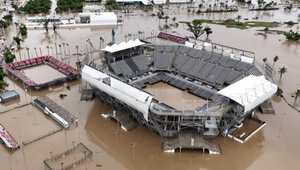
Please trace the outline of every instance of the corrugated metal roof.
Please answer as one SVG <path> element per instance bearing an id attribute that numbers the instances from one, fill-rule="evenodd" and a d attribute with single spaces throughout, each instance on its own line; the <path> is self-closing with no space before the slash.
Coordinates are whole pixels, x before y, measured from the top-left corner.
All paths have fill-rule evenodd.
<path id="1" fill-rule="evenodd" d="M 232 84 L 221 90 L 218 93 L 229 98 L 243 106 L 244 106 L 244 112 L 247 112 L 253 109 L 262 103 L 273 95 L 277 90 L 277 85 L 273 84 L 273 83 L 267 80 L 266 80 L 264 76 L 256 76 L 250 75 Z"/>
<path id="2" fill-rule="evenodd" d="M 127 49 L 128 49 L 139 46 L 146 44 L 142 42 L 138 39 L 134 40 L 131 40 L 127 42 L 123 42 L 119 44 L 114 44 L 111 46 L 107 46 L 104 48 L 100 50 L 105 51 L 111 53 L 112 53 L 120 51 Z"/>

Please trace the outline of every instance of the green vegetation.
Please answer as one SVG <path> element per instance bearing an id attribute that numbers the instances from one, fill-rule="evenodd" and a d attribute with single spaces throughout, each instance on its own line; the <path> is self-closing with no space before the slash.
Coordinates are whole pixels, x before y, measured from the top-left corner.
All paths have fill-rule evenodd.
<path id="1" fill-rule="evenodd" d="M 105 4 L 105 8 L 109 10 L 116 10 L 120 8 L 116 1 L 117 0 L 107 0 Z"/>
<path id="2" fill-rule="evenodd" d="M 6 89 L 4 88 L 8 86 L 8 84 L 4 81 L 4 77 L 8 76 L 7 75 L 3 70 L 4 69 L 0 68 L 0 90 Z"/>
<path id="3" fill-rule="evenodd" d="M 300 38 L 300 33 L 292 31 L 293 30 L 289 30 L 291 31 L 285 32 L 282 34 L 285 35 L 288 40 L 298 41 Z"/>
<path id="4" fill-rule="evenodd" d="M 11 4 L 12 8 L 13 8 L 17 11 L 18 10 L 18 6 L 12 2 Z"/>
<path id="5" fill-rule="evenodd" d="M 278 97 L 283 97 L 283 90 L 282 89 L 278 87 L 276 93 L 274 94 Z"/>
<path id="6" fill-rule="evenodd" d="M 297 99 L 300 98 L 300 91 L 298 88 L 292 95 L 293 98 L 294 96 L 294 103 L 296 103 Z"/>
<path id="7" fill-rule="evenodd" d="M 23 39 L 21 39 L 18 37 L 13 37 L 13 39 L 16 43 L 18 47 L 19 50 L 20 48 L 20 44 L 22 40 Z"/>
<path id="8" fill-rule="evenodd" d="M 13 16 L 10 14 L 6 14 L 8 15 L 4 15 L 0 21 L 0 28 L 6 29 L 12 22 L 13 20 Z"/>
<path id="9" fill-rule="evenodd" d="M 192 33 L 193 33 L 195 39 L 198 39 L 203 33 L 204 35 L 204 31 L 202 23 L 203 23 L 203 20 L 196 20 L 198 19 L 194 20 L 191 22 L 181 22 L 187 26 L 187 28 L 184 28 L 188 31 Z"/>
<path id="10" fill-rule="evenodd" d="M 232 28 L 245 29 L 252 27 L 269 27 L 267 28 L 274 27 L 278 27 L 280 23 L 276 22 L 261 22 L 257 21 L 241 22 L 236 22 L 235 20 L 231 19 L 215 21 L 211 20 L 202 19 L 198 19 L 199 22 L 204 23 L 215 24 L 220 25 L 224 25 L 228 28 Z M 188 23 L 186 22 L 180 22 L 183 23 Z"/>
<path id="11" fill-rule="evenodd" d="M 14 61 L 13 60 L 17 57 L 8 50 L 6 51 L 5 51 L 3 55 L 4 55 L 4 59 L 6 63 L 10 63 Z"/>
<path id="12" fill-rule="evenodd" d="M 68 84 L 66 87 L 66 89 L 71 90 L 71 88 Z"/>
<path id="13" fill-rule="evenodd" d="M 57 13 L 58 12 L 68 11 L 70 10 L 74 12 L 82 12 L 83 4 L 84 4 L 84 0 L 58 0 L 57 3 L 57 8 L 55 9 Z"/>
<path id="14" fill-rule="evenodd" d="M 205 34 L 206 33 L 208 39 L 209 34 L 212 34 L 213 33 L 212 29 L 208 26 L 207 25 L 204 29 Z"/>
<path id="15" fill-rule="evenodd" d="M 19 28 L 20 32 L 22 36 L 26 36 L 27 34 L 27 28 L 23 23 Z"/>
<path id="16" fill-rule="evenodd" d="M 61 94 L 58 96 L 62 99 L 68 95 L 66 94 L 61 93 Z"/>
<path id="17" fill-rule="evenodd" d="M 284 75 L 287 71 L 287 68 L 283 66 L 284 67 L 279 68 L 279 72 L 278 70 L 280 76 L 280 80 L 281 80 L 283 73 Z"/>
<path id="18" fill-rule="evenodd" d="M 51 0 L 29 0 L 27 4 L 23 7 L 20 8 L 19 11 L 22 11 L 26 13 L 32 14 L 47 13 L 51 8 Z"/>

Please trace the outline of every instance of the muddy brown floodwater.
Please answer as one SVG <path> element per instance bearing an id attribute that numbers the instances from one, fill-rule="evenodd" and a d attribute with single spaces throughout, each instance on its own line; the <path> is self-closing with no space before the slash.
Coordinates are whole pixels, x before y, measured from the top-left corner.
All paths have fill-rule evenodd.
<path id="1" fill-rule="evenodd" d="M 0 146 L 0 160 L 1 170 L 35 170 L 44 169 L 43 161 L 52 155 L 59 154 L 73 147 L 73 140 L 75 145 L 81 142 L 93 151 L 93 159 L 78 168 L 91 170 L 104 169 L 110 170 L 119 169 L 151 170 L 158 169 L 180 170 L 185 169 L 193 170 L 204 169 L 220 169 L 224 170 L 255 169 L 300 169 L 300 147 L 299 142 L 300 114 L 289 107 L 283 100 L 279 100 L 274 97 L 273 103 L 276 113 L 275 115 L 264 115 L 257 113 L 258 117 L 268 124 L 244 144 L 238 143 L 226 137 L 218 137 L 214 140 L 221 145 L 223 155 L 209 155 L 198 152 L 185 152 L 172 154 L 162 153 L 161 144 L 165 139 L 156 135 L 142 125 L 130 132 L 125 132 L 113 121 L 102 118 L 100 114 L 112 108 L 96 99 L 92 101 L 80 101 L 81 81 L 74 81 L 69 83 L 71 90 L 66 89 L 66 84 L 39 91 L 24 91 L 21 84 L 6 77 L 9 84 L 8 90 L 13 89 L 20 93 L 21 99 L 17 101 L 0 106 L 0 111 L 8 109 L 31 101 L 40 95 L 47 95 L 79 119 L 79 126 L 64 130 L 25 146 L 19 150 L 12 152 L 7 151 L 4 146 Z M 299 43 L 288 42 L 283 35 L 271 35 L 261 36 L 255 35 L 260 28 L 254 28 L 245 30 L 231 29 L 216 25 L 210 25 L 213 31 L 209 38 L 213 42 L 255 52 L 257 63 L 262 63 L 262 59 L 266 57 L 271 64 L 275 55 L 279 55 L 279 61 L 275 63 L 275 70 L 283 66 L 287 67 L 288 71 L 278 83 L 283 90 L 287 100 L 293 101 L 289 94 L 300 88 L 299 70 L 300 56 Z M 77 58 L 82 59 L 81 55 L 76 55 L 75 45 L 79 46 L 79 54 L 92 47 L 85 41 L 89 39 L 97 50 L 100 45 L 99 38 L 103 36 L 106 44 L 111 40 L 111 27 L 60 29 L 54 34 L 52 30 L 47 34 L 42 30 L 29 30 L 28 35 L 22 43 L 23 49 L 17 53 L 17 60 L 28 58 L 25 48 L 29 48 L 30 57 L 34 57 L 40 53 L 54 55 L 58 51 L 57 57 L 74 66 Z M 19 142 L 29 134 L 39 132 L 35 135 L 43 134 L 56 128 L 52 120 L 44 117 L 43 113 L 33 110 L 29 107 L 22 110 L 14 110 L 0 115 L 0 123 L 4 124 L 7 129 Z M 191 20 L 196 18 L 221 19 L 235 17 L 239 14 L 244 18 L 251 18 L 257 16 L 263 20 L 282 21 L 287 20 L 297 20 L 297 12 L 286 13 L 282 10 L 266 12 L 250 12 L 243 10 L 237 13 L 194 15 L 185 13 L 185 9 L 179 11 L 175 10 L 169 14 L 170 18 L 177 16 L 177 21 L 184 20 Z M 120 42 L 125 39 L 125 34 L 143 31 L 149 36 L 153 32 L 157 35 L 159 20 L 155 17 L 147 17 L 145 13 L 139 12 L 138 16 L 123 16 L 124 24 L 116 28 L 116 41 Z M 150 87 L 154 89 L 154 95 L 168 94 L 167 101 L 178 105 L 178 99 L 173 97 L 173 93 L 184 94 L 167 85 L 157 84 Z M 185 36 L 191 36 L 180 23 L 179 28 L 172 28 L 172 32 Z M 282 25 L 279 29 L 286 30 L 290 29 L 299 30 L 299 23 L 292 27 Z M 10 31 L 6 31 L 6 37 L 13 37 L 16 31 L 13 25 Z M 15 15 L 15 20 L 24 21 L 24 17 Z M 41 80 L 48 75 L 32 75 Z M 64 99 L 58 98 L 61 93 L 68 94 Z M 27 136 L 31 139 L 36 136 Z M 37 128 L 39 124 L 43 128 Z M 37 72 L 44 73 L 37 69 Z M 165 21 L 160 21 L 162 25 Z"/>
<path id="2" fill-rule="evenodd" d="M 21 70 L 26 76 L 35 82 L 39 84 L 45 83 L 55 79 L 66 77 L 65 75 L 51 67 L 45 64 L 41 65 L 40 65 L 27 68 Z M 40 76 L 42 75 L 47 75 L 45 76 Z"/>
<path id="3" fill-rule="evenodd" d="M 172 107 L 178 110 L 191 110 L 196 108 L 201 105 L 202 105 L 207 101 L 205 100 L 187 92 L 188 91 L 183 91 L 179 89 L 173 87 L 165 83 L 161 82 L 155 84 L 151 85 L 147 85 L 143 90 L 144 90 L 153 95 L 155 99 Z"/>

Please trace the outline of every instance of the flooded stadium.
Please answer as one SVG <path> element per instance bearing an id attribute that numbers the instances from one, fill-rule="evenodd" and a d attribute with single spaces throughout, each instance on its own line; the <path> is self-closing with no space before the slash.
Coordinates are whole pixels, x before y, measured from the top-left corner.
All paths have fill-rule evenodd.
<path id="1" fill-rule="evenodd" d="M 258 109 L 255 114 L 257 118 L 266 122 L 266 126 L 246 142 L 242 144 L 227 137 L 217 136 L 212 140 L 221 146 L 222 154 L 218 155 L 211 155 L 197 151 L 187 151 L 172 153 L 162 153 L 162 143 L 169 138 L 163 138 L 149 130 L 146 125 L 138 125 L 136 129 L 126 132 L 114 121 L 102 117 L 101 113 L 113 110 L 111 106 L 101 102 L 98 98 L 88 101 L 80 100 L 84 86 L 81 80 L 76 80 L 47 88 L 40 91 L 25 89 L 22 83 L 8 76 L 5 80 L 9 83 L 7 90 L 16 90 L 19 94 L 21 99 L 0 105 L 0 122 L 19 144 L 31 142 L 14 151 L 9 151 L 2 145 L 0 151 L 1 169 L 46 169 L 43 161 L 65 152 L 80 143 L 84 144 L 93 154 L 91 159 L 84 159 L 76 169 L 177 169 L 296 169 L 300 166 L 299 159 L 300 147 L 298 143 L 300 136 L 298 132 L 300 117 L 299 113 L 286 104 L 284 100 L 274 96 L 272 98 L 275 114 L 262 114 Z M 283 35 L 277 34 L 261 34 L 256 30 L 264 28 L 251 28 L 243 30 L 212 24 L 208 24 L 214 32 L 208 37 L 211 42 L 250 51 L 255 53 L 255 63 L 258 67 L 263 65 L 263 58 L 267 58 L 272 65 L 274 56 L 279 56 L 279 60 L 274 65 L 276 72 L 276 84 L 283 89 L 285 98 L 291 103 L 295 100 L 290 96 L 300 86 L 299 73 L 300 52 L 299 43 L 287 41 Z M 86 52 L 97 51 L 89 54 L 95 58 L 99 57 L 99 49 L 104 48 L 111 39 L 112 26 L 64 29 L 59 29 L 54 33 L 51 29 L 47 34 L 44 29 L 28 30 L 28 35 L 21 44 L 22 50 L 15 52 L 17 61 L 44 55 L 50 55 L 76 68 L 76 61 L 84 59 Z M 242 9 L 238 12 L 204 14 L 200 15 L 186 13 L 187 5 L 182 5 L 183 10 L 174 5 L 172 10 L 168 10 L 168 14 L 172 19 L 175 15 L 177 21 L 190 21 L 197 18 L 216 19 L 236 18 L 238 14 L 245 18 L 250 18 L 258 17 L 260 21 L 271 21 L 283 22 L 289 20 L 297 21 L 299 10 L 288 13 L 281 9 L 277 11 L 249 11 Z M 164 22 L 141 11 L 135 11 L 136 16 L 128 16 L 119 12 L 117 16 L 122 16 L 123 24 L 115 27 L 117 43 L 134 38 L 126 36 L 128 33 L 135 34 L 135 38 L 143 38 L 156 36 L 160 32 L 157 25 Z M 203 99 L 162 82 L 147 86 L 143 89 L 153 95 L 156 100 L 162 101 L 177 109 L 193 109 L 198 105 L 207 101 Z M 57 123 L 31 104 L 34 99 L 45 95 L 72 114 L 78 119 L 78 125 L 72 124 L 69 129 L 63 129 Z M 25 74 L 35 81 L 42 83 L 50 79 L 55 79 L 65 75 L 45 65 L 39 65 L 24 70 Z M 78 151 L 66 158 L 52 164 L 56 168 L 61 168 L 86 156 L 86 152 Z M 178 34 L 182 36 L 193 36 L 190 32 L 186 31 L 181 23 L 177 28 L 172 28 L 171 33 Z M 299 23 L 291 27 L 284 24 L 275 29 L 286 30 L 293 29 L 299 31 Z M 284 66 L 289 70 L 279 82 L 278 68 Z M 5 32 L 5 37 L 13 37 L 16 32 L 15 25 Z M 160 44 L 168 44 L 168 41 L 150 38 L 145 40 Z M 25 17 L 19 14 L 14 14 L 14 20 L 25 22 Z M 10 44 L 12 38 L 7 38 L 5 43 Z M 138 31 L 144 32 L 144 35 L 138 35 Z M 294 105 L 299 110 L 299 102 Z M 105 42 L 99 41 L 101 36 Z M 205 40 L 205 35 L 200 38 Z M 60 97 L 62 93 L 66 97 Z M 40 136 L 48 136 L 38 139 Z M 0 16 L 5 14 L 1 11 Z"/>

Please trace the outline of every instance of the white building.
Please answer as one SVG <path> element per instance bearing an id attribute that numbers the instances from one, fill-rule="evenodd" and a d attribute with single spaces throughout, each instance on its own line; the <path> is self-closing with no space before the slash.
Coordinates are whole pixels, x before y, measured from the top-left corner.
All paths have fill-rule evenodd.
<path id="1" fill-rule="evenodd" d="M 153 3 L 156 4 L 164 4 L 168 1 L 166 0 L 153 0 Z"/>
<path id="2" fill-rule="evenodd" d="M 80 23 L 77 24 L 81 24 L 88 23 L 90 25 L 117 25 L 117 17 L 115 13 L 111 12 L 102 12 L 100 13 L 79 13 L 79 17 L 76 19 L 80 19 Z M 87 22 L 82 22 L 85 21 Z"/>
<path id="3" fill-rule="evenodd" d="M 151 2 L 148 0 L 116 0 L 116 1 L 118 4 L 123 6 L 130 5 L 139 6 L 143 6 L 141 5 L 147 6 L 151 5 Z"/>
<path id="4" fill-rule="evenodd" d="M 191 0 L 169 0 L 169 3 L 187 3 L 191 2 Z"/>

